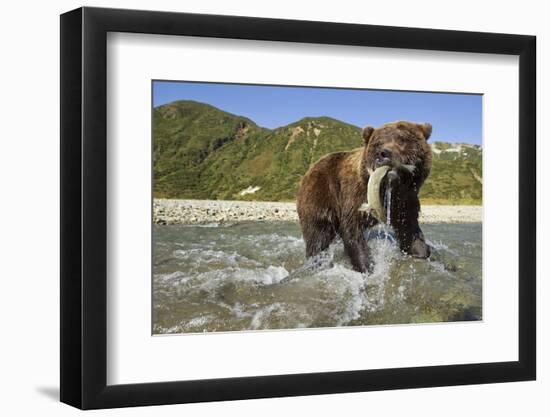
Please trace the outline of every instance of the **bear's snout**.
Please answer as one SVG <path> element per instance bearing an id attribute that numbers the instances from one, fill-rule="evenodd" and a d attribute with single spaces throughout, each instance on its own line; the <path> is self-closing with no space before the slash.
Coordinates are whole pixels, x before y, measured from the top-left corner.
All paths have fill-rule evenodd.
<path id="1" fill-rule="evenodd" d="M 391 166 L 393 165 L 393 161 L 392 159 L 393 155 L 391 150 L 387 148 L 383 148 L 380 152 L 376 159 L 376 167 L 378 168 L 382 166 Z"/>

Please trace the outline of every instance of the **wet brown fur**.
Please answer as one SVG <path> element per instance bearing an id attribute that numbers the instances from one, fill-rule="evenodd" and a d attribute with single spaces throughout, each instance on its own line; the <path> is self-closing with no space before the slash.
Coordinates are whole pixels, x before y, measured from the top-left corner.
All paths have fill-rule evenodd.
<path id="1" fill-rule="evenodd" d="M 310 168 L 302 180 L 297 197 L 297 209 L 303 236 L 306 244 L 306 257 L 311 257 L 326 249 L 338 235 L 342 238 L 345 251 L 357 271 L 365 272 L 369 267 L 369 260 L 367 244 L 364 235 L 365 230 L 378 222 L 359 208 L 367 201 L 367 187 L 369 175 L 376 167 L 376 157 L 382 148 L 391 149 L 395 164 L 415 165 L 416 168 L 411 178 L 400 182 L 392 199 L 393 212 L 390 220 L 402 250 L 407 251 L 416 244 L 416 239 L 423 239 L 418 223 L 419 206 L 417 194 L 420 187 L 428 175 L 431 168 L 431 149 L 427 142 L 432 126 L 400 121 L 387 124 L 377 129 L 368 126 L 363 130 L 364 146 L 348 152 L 340 152 L 329 154 L 323 157 Z"/>

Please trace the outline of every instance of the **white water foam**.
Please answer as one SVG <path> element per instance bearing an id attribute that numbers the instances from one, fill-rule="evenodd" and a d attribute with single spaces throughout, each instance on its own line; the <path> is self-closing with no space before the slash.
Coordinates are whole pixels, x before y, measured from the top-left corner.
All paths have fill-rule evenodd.
<path id="1" fill-rule="evenodd" d="M 256 312 L 252 318 L 250 326 L 252 330 L 256 330 L 264 327 L 263 326 L 264 320 L 269 317 L 272 313 L 276 311 L 285 313 L 283 307 L 281 303 L 275 303 L 262 308 L 261 308 Z"/>
<path id="2" fill-rule="evenodd" d="M 264 285 L 272 285 L 278 283 L 290 274 L 284 267 L 276 266 L 269 266 L 265 268 L 250 269 L 238 267 L 229 267 L 213 271 L 204 272 L 194 277 L 201 282 L 200 289 L 207 291 L 211 291 L 229 282 L 245 282 Z"/>
<path id="3" fill-rule="evenodd" d="M 452 250 L 444 243 L 440 240 L 438 241 L 434 241 L 426 240 L 426 243 L 433 248 L 440 251 L 444 251 L 454 256 L 459 256 L 459 255 L 456 251 Z"/>
<path id="4" fill-rule="evenodd" d="M 181 250 L 176 250 L 173 252 L 173 256 L 178 259 L 185 261 L 186 265 L 193 267 L 194 266 L 198 267 L 204 264 L 211 266 L 212 264 L 229 265 L 236 267 L 239 266 L 247 266 L 252 267 L 257 266 L 261 266 L 262 264 L 256 261 L 246 257 L 234 251 L 228 252 L 210 249 L 198 249 Z"/>

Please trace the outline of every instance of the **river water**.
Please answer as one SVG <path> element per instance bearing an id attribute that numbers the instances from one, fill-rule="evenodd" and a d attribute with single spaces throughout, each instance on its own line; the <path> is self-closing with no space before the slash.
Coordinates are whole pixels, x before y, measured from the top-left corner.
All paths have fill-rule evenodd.
<path id="1" fill-rule="evenodd" d="M 367 325 L 444 322 L 482 319 L 482 223 L 422 225 L 424 235 L 433 249 L 430 260 L 413 259 L 400 253 L 390 233 L 383 227 L 376 228 L 367 235 L 375 266 L 371 274 L 354 272 L 344 254 L 341 242 L 336 242 L 323 254 L 314 260 L 304 261 L 304 246 L 298 225 L 293 223 L 254 222 L 220 226 L 215 224 L 200 226 L 171 225 L 155 226 L 153 232 L 153 334 L 329 327 Z"/>

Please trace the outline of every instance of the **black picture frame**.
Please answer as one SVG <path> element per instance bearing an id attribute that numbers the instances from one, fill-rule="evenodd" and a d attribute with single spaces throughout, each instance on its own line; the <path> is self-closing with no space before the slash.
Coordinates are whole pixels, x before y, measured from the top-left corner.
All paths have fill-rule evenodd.
<path id="1" fill-rule="evenodd" d="M 351 392 L 534 380 L 536 376 L 536 221 L 536 38 L 532 36 L 273 19 L 97 8 L 84 7 L 61 15 L 61 312 L 61 401 L 82 409 L 105 408 Z M 107 263 L 107 182 L 106 41 L 108 32 L 120 32 L 328 44 L 514 55 L 519 56 L 519 311 L 519 361 L 504 362 L 265 376 L 118 385 L 106 385 L 107 367 Z"/>

